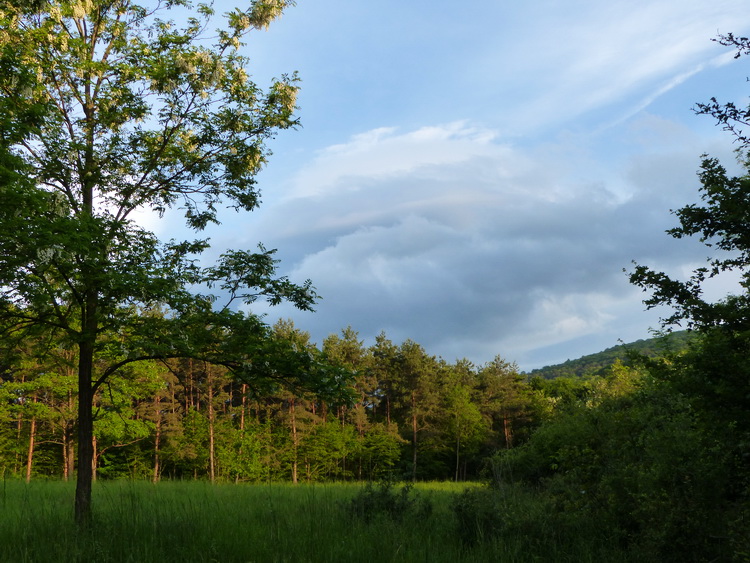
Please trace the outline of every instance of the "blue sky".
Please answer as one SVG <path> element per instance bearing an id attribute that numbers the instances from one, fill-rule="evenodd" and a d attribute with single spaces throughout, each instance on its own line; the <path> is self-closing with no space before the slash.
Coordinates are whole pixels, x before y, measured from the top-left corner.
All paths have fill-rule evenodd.
<path id="1" fill-rule="evenodd" d="M 246 47 L 252 77 L 263 87 L 279 74 L 298 71 L 302 80 L 299 100 L 302 129 L 282 133 L 270 144 L 274 154 L 259 179 L 264 204 L 251 215 L 224 214 L 222 226 L 209 231 L 215 248 L 253 247 L 260 241 L 279 252 L 282 273 L 297 281 L 310 278 L 323 298 L 315 313 L 302 313 L 286 306 L 254 309 L 269 319 L 291 318 L 317 342 L 350 325 L 368 345 L 381 330 L 397 344 L 409 337 L 448 361 L 464 357 L 480 365 L 499 355 L 527 370 L 649 336 L 649 328 L 658 326 L 658 313 L 644 311 L 643 294 L 629 285 L 623 271 L 633 260 L 679 275 L 704 260 L 707 251 L 697 243 L 671 240 L 663 231 L 675 224 L 669 210 L 697 200 L 697 171 L 701 153 L 710 153 L 733 165 L 732 137 L 690 108 L 712 97 L 746 104 L 748 63 L 709 39 L 720 33 L 748 34 L 750 11 L 742 0 L 612 0 L 503 2 L 499 1 L 381 0 L 375 3 L 346 0 L 301 0 L 268 30 L 251 36 Z M 217 0 L 218 13 L 232 9 L 235 0 Z M 730 287 L 717 283 L 717 296 Z"/>

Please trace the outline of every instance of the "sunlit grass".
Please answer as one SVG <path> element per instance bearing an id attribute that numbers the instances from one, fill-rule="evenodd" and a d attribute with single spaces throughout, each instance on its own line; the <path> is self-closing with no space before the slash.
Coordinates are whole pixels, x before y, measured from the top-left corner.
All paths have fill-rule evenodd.
<path id="1" fill-rule="evenodd" d="M 72 519 L 74 484 L 49 481 L 26 483 L 7 480 L 0 484 L 0 562 L 215 562 L 302 563 L 364 561 L 373 562 L 540 561 L 538 544 L 546 539 L 519 536 L 502 544 L 496 537 L 468 544 L 462 542 L 451 505 L 466 485 L 451 483 L 424 483 L 416 486 L 413 493 L 432 502 L 433 511 L 424 517 L 395 519 L 380 514 L 366 521 L 354 516 L 347 508 L 363 486 L 359 484 L 316 484 L 214 485 L 204 482 L 163 482 L 158 484 L 136 481 L 95 482 L 93 525 L 89 531 L 77 531 Z M 574 561 L 558 551 L 555 561 Z M 525 550 L 523 545 L 535 545 L 535 550 Z"/>
<path id="2" fill-rule="evenodd" d="M 461 558 L 461 547 L 445 540 L 450 528 L 443 521 L 449 513 L 449 494 L 435 489 L 435 504 L 439 506 L 434 522 L 396 523 L 383 518 L 366 524 L 351 518 L 345 506 L 361 487 L 353 484 L 284 485 L 213 485 L 203 482 L 165 482 L 155 485 L 145 482 L 99 482 L 94 485 L 94 512 L 92 531 L 79 534 L 72 521 L 74 487 L 73 483 L 4 481 L 0 490 L 0 561 L 174 561 L 311 562 L 360 560 L 365 553 L 368 561 L 454 561 Z M 452 556 L 441 556 L 447 548 Z"/>

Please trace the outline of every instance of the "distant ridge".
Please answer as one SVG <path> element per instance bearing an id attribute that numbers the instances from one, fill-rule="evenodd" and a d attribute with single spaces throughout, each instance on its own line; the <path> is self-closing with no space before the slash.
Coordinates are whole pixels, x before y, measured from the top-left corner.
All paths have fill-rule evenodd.
<path id="1" fill-rule="evenodd" d="M 564 363 L 543 367 L 524 373 L 529 377 L 539 377 L 550 379 L 563 376 L 572 377 L 578 377 L 586 375 L 593 375 L 612 365 L 618 360 L 627 363 L 628 357 L 628 351 L 634 351 L 647 356 L 654 357 L 661 355 L 668 351 L 678 351 L 687 347 L 694 334 L 687 331 L 679 331 L 649 339 L 643 339 L 630 343 L 617 345 L 600 352 L 584 356 L 574 360 L 568 360 Z"/>

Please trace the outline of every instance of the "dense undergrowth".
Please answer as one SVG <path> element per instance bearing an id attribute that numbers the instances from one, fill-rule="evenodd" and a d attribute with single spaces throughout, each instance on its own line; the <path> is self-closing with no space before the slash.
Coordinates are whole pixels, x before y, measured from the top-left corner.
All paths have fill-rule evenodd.
<path id="1" fill-rule="evenodd" d="M 563 544 L 580 540 L 606 541 L 636 560 L 657 562 L 714 561 L 750 562 L 750 422 L 747 418 L 748 406 L 746 354 L 747 336 L 718 330 L 697 341 L 686 353 L 644 362 L 637 369 L 615 365 L 600 385 L 581 400 L 570 400 L 536 430 L 527 443 L 499 453 L 493 458 L 493 488 L 464 492 L 455 505 L 467 541 L 481 541 L 488 536 L 503 539 L 524 529 L 526 536 L 553 535 Z"/>

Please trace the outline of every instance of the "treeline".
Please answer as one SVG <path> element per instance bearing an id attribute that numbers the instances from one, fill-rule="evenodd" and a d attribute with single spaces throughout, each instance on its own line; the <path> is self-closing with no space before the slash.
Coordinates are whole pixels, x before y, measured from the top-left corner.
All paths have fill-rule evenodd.
<path id="1" fill-rule="evenodd" d="M 95 399 L 94 472 L 100 478 L 192 478 L 228 481 L 307 481 L 381 478 L 387 476 L 406 479 L 477 479 L 492 453 L 523 442 L 546 408 L 539 393 L 525 381 L 514 365 L 499 358 L 480 367 L 463 360 L 451 363 L 427 354 L 419 344 L 409 340 L 397 345 L 382 334 L 367 348 L 350 327 L 324 340 L 321 351 L 330 363 L 347 368 L 354 374 L 349 404 L 331 404 L 280 379 L 245 383 L 218 365 L 199 360 L 175 359 L 136 362 L 122 368 L 99 387 Z M 76 467 L 77 355 L 61 343 L 28 340 L 17 346 L 0 373 L 0 473 L 7 476 L 70 478 Z M 321 354 L 307 334 L 296 329 L 289 320 L 272 327 L 276 338 L 284 339 L 299 351 Z"/>

